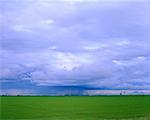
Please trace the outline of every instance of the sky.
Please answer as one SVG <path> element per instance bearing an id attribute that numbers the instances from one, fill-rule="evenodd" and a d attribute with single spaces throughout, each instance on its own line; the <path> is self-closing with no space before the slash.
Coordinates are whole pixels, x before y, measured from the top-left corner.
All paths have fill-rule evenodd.
<path id="1" fill-rule="evenodd" d="M 75 88 L 75 90 L 92 89 L 97 89 L 104 90 L 108 89 L 115 90 L 120 89 L 131 90 L 150 90 L 150 0 L 126 0 L 128 1 L 120 0 L 81 0 L 1 0 L 0 3 L 0 61 L 0 79 L 1 87 L 0 94 L 21 94 L 25 93 L 42 94 L 48 93 L 53 89 L 55 94 L 54 85 L 58 91 L 64 89 L 68 89 L 68 87 Z M 58 90 L 59 85 L 61 89 Z"/>

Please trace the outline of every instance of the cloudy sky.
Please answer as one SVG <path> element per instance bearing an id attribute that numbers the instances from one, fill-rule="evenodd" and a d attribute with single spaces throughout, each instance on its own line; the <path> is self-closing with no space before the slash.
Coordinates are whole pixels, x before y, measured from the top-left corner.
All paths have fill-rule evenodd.
<path id="1" fill-rule="evenodd" d="M 50 86 L 78 86 L 103 89 L 143 89 L 147 90 L 150 89 L 150 0 L 129 0 L 125 1 L 121 0 L 76 0 L 1 0 L 0 3 L 0 45 L 0 57 L 1 59 L 0 70 L 1 92 L 19 92 L 17 91 L 36 92 Z"/>

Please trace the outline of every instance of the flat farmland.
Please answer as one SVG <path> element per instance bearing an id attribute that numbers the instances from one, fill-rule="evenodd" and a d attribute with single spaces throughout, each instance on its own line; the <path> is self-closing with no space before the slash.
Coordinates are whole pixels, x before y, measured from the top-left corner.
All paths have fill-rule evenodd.
<path id="1" fill-rule="evenodd" d="M 1 105 L 0 103 L 0 108 L 1 112 L 0 117 L 1 120 L 150 120 L 150 96 L 1 96 L 0 99 Z"/>

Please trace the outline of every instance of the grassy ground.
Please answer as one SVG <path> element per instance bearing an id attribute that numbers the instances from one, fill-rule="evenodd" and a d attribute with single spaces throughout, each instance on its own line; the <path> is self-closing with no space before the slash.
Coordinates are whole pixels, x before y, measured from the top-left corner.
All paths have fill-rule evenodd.
<path id="1" fill-rule="evenodd" d="M 6 96 L 8 97 L 0 97 L 1 101 L 1 116 L 0 120 L 17 120 L 15 119 L 24 120 L 76 120 L 127 120 L 150 120 L 150 96 L 95 96 L 91 97 L 85 96 L 76 96 L 54 97 L 43 97 L 35 96 L 30 97 L 24 96 L 12 97 Z"/>

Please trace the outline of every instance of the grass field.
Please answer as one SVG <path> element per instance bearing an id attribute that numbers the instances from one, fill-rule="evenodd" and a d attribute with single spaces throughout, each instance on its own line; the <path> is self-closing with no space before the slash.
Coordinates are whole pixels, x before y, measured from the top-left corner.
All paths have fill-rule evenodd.
<path id="1" fill-rule="evenodd" d="M 150 96 L 90 96 L 64 96 L 60 97 L 28 96 L 18 96 L 14 97 L 10 96 L 2 96 L 4 97 L 0 97 L 1 101 L 1 107 L 0 105 L 1 111 L 1 120 L 55 120 L 150 120 Z"/>

